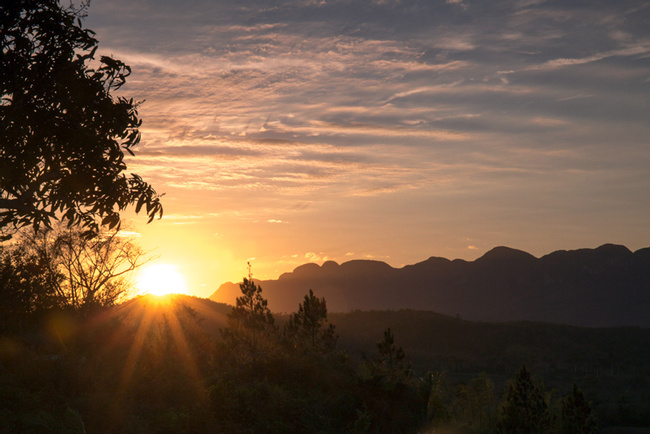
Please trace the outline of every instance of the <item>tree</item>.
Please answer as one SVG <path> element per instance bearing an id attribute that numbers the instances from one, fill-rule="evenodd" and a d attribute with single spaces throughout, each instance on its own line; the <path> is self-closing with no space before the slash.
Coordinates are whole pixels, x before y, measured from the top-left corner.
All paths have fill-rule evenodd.
<path id="1" fill-rule="evenodd" d="M 0 246 L 0 331 L 15 331 L 24 330 L 27 322 L 37 312 L 45 310 L 53 306 L 55 301 L 50 292 L 52 285 L 48 282 L 47 267 L 39 260 L 38 256 L 26 250 L 24 245 L 17 245 L 12 248 Z"/>
<path id="2" fill-rule="evenodd" d="M 19 244 L 31 256 L 36 258 L 42 269 L 48 284 L 48 293 L 42 295 L 55 300 L 55 304 L 61 307 L 68 307 L 78 310 L 111 305 L 123 299 L 130 293 L 132 286 L 130 278 L 132 272 L 146 262 L 145 254 L 137 244 L 117 231 L 104 230 L 94 237 L 85 236 L 80 228 L 64 228 L 61 224 L 55 229 L 42 229 L 23 234 Z"/>
<path id="3" fill-rule="evenodd" d="M 524 364 L 518 372 L 513 380 L 508 387 L 502 409 L 501 419 L 498 425 L 499 431 L 503 433 L 511 433 L 516 434 L 533 433 L 538 434 L 550 432 L 551 419 L 546 402 L 544 400 L 539 386 L 534 382 L 532 377 Z"/>
<path id="4" fill-rule="evenodd" d="M 377 353 L 374 358 L 364 360 L 371 376 L 362 380 L 362 392 L 363 402 L 367 407 L 371 420 L 370 432 L 377 433 L 404 433 L 415 432 L 426 419 L 429 394 L 430 388 L 422 389 L 423 384 L 414 378 L 410 363 L 403 349 L 395 344 L 395 339 L 389 327 L 383 332 L 383 339 L 376 345 Z"/>
<path id="5" fill-rule="evenodd" d="M 397 347 L 394 341 L 394 336 L 388 327 L 384 332 L 384 337 L 377 345 L 378 353 L 374 359 L 366 361 L 372 373 L 375 377 L 384 379 L 387 385 L 391 387 L 400 383 L 405 383 L 412 378 L 412 369 L 404 351 L 401 347 Z"/>
<path id="6" fill-rule="evenodd" d="M 133 149 L 140 141 L 138 110 L 139 103 L 123 97 L 113 97 L 111 93 L 122 87 L 131 71 L 130 67 L 118 60 L 105 56 L 95 59 L 98 42 L 91 30 L 84 29 L 81 24 L 87 6 L 62 8 L 58 0 L 4 0 L 0 7 L 0 229 L 24 227 L 31 224 L 34 228 L 49 227 L 58 219 L 96 233 L 101 225 L 108 225 L 109 229 L 119 228 L 119 212 L 134 204 L 137 213 L 144 207 L 150 221 L 163 213 L 160 197 L 150 185 L 137 175 L 126 176 L 125 151 L 133 156 Z M 10 237 L 3 232 L 5 240 Z"/>
<path id="7" fill-rule="evenodd" d="M 236 299 L 236 305 L 230 312 L 227 319 L 227 327 L 222 330 L 222 336 L 227 347 L 233 354 L 239 363 L 250 363 L 255 364 L 261 361 L 277 348 L 277 330 L 272 313 L 268 307 L 268 301 L 262 297 L 262 288 L 254 283 L 250 274 L 248 279 L 244 278 L 240 286 L 243 295 Z"/>
<path id="8" fill-rule="evenodd" d="M 583 393 L 578 389 L 576 384 L 573 384 L 572 392 L 566 396 L 562 403 L 561 420 L 561 424 L 562 432 L 566 433 L 583 434 L 593 434 L 598 432 L 598 425 L 589 402 L 585 398 Z"/>
<path id="9" fill-rule="evenodd" d="M 313 352 L 331 352 L 335 347 L 338 336 L 335 333 L 335 326 L 327 321 L 327 308 L 325 298 L 317 298 L 310 288 L 309 294 L 305 296 L 303 303 L 299 304 L 298 311 L 290 316 L 289 320 L 285 327 L 285 334 L 292 345 L 303 349 L 307 349 Z"/>
<path id="10" fill-rule="evenodd" d="M 316 432 L 347 432 L 356 417 L 358 385 L 356 374 L 347 358 L 336 352 L 325 350 L 335 343 L 325 324 L 326 312 L 325 300 L 316 298 L 311 291 L 300 308 L 300 312 L 292 316 L 283 336 L 277 326 L 262 294 L 262 288 L 253 281 L 250 274 L 240 285 L 242 294 L 228 315 L 227 327 L 222 330 L 223 341 L 217 343 L 213 364 L 215 371 L 210 387 L 215 432 L 260 432 L 293 433 Z M 326 342 L 319 342 L 322 337 Z"/>

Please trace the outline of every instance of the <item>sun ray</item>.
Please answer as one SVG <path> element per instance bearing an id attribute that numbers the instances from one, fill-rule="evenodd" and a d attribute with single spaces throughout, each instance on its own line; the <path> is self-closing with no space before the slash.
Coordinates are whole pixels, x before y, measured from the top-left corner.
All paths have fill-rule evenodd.
<path id="1" fill-rule="evenodd" d="M 197 361 L 192 357 L 192 352 L 189 346 L 187 339 L 180 321 L 178 311 L 175 311 L 166 317 L 172 334 L 173 341 L 180 356 L 184 362 L 185 367 L 187 368 L 194 386 L 197 391 L 202 391 L 202 385 L 201 376 L 197 365 Z M 174 306 L 176 310 L 185 308 L 186 307 L 176 303 Z M 196 397 L 201 400 L 201 395 Z"/>
<path id="2" fill-rule="evenodd" d="M 152 354 L 165 358 L 177 358 L 181 363 L 177 366 L 182 366 L 188 377 L 189 382 L 197 400 L 207 399 L 203 389 L 201 370 L 188 340 L 188 335 L 194 336 L 193 323 L 196 319 L 192 315 L 191 310 L 185 306 L 179 296 L 168 294 L 163 296 L 145 295 L 134 301 L 134 307 L 124 312 L 122 329 L 131 336 L 130 343 L 117 383 L 115 398 L 113 402 L 115 414 L 120 414 L 120 408 L 124 403 L 124 398 L 127 394 L 134 378 L 140 368 L 140 363 L 150 363 Z M 195 336 L 203 336 L 200 332 Z M 169 342 L 170 346 L 166 346 L 165 342 Z"/>
<path id="3" fill-rule="evenodd" d="M 125 391 L 129 383 L 138 361 L 145 342 L 145 340 L 150 330 L 157 312 L 154 308 L 144 309 L 139 320 L 138 327 L 122 371 L 122 375 L 119 382 L 118 393 Z"/>

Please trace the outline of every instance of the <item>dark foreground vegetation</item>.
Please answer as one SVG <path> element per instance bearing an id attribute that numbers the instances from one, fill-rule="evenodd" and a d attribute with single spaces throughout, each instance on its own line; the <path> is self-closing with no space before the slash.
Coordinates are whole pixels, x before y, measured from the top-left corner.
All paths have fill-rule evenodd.
<path id="1" fill-rule="evenodd" d="M 409 433 L 422 432 L 491 433 L 597 432 L 600 426 L 650 426 L 647 388 L 649 332 L 642 329 L 614 329 L 592 330 L 536 324 L 480 324 L 423 312 L 360 312 L 332 315 L 338 326 L 329 323 L 325 300 L 309 292 L 293 314 L 273 317 L 258 285 L 245 278 L 235 308 L 187 296 L 143 296 L 112 307 L 97 308 L 90 312 L 58 307 L 38 310 L 26 317 L 19 331 L 4 319 L 0 347 L 0 432 L 45 433 L 300 433 L 310 432 Z M 603 345 L 602 352 L 619 351 L 633 343 L 645 346 L 627 349 L 625 354 L 609 354 L 610 359 L 594 359 L 594 345 Z M 614 396 L 595 394 L 599 380 L 612 387 Z M 376 329 L 382 320 L 393 328 Z M 604 366 L 610 360 L 622 360 L 613 366 Z M 424 331 L 423 325 L 438 325 Z M 581 340 L 583 347 L 571 347 Z M 619 348 L 614 341 L 624 339 Z"/>
<path id="2" fill-rule="evenodd" d="M 463 412 L 466 405 L 465 389 L 482 378 L 488 378 L 493 384 L 496 404 L 490 409 L 491 414 L 498 414 L 504 393 L 517 370 L 524 364 L 536 377 L 551 411 L 558 412 L 561 398 L 571 393 L 575 382 L 590 403 L 601 427 L 624 426 L 650 427 L 650 329 L 634 327 L 604 328 L 587 328 L 545 323 L 524 322 L 498 323 L 473 322 L 425 311 L 401 310 L 397 311 L 363 311 L 329 315 L 340 334 L 339 346 L 351 354 L 358 354 L 369 347 L 368 343 L 388 324 L 410 358 L 415 373 L 434 372 L 439 374 L 443 384 L 445 407 L 451 418 L 460 423 L 470 420 Z"/>
<path id="3" fill-rule="evenodd" d="M 215 319 L 226 318 L 219 339 L 214 339 L 202 325 L 200 313 L 186 300 L 145 296 L 112 308 L 97 309 L 91 314 L 65 309 L 49 309 L 31 317 L 28 328 L 15 332 L 6 322 L 0 348 L 2 370 L 0 376 L 0 432 L 116 433 L 269 432 L 413 432 L 426 418 L 427 389 L 419 380 L 415 380 L 401 350 L 395 346 L 392 335 L 388 330 L 376 353 L 360 364 L 354 363 L 338 348 L 334 326 L 328 323 L 325 301 L 309 293 L 297 311 L 280 326 L 276 324 L 261 295 L 261 288 L 246 279 L 237 305 L 226 313 L 213 312 Z"/>

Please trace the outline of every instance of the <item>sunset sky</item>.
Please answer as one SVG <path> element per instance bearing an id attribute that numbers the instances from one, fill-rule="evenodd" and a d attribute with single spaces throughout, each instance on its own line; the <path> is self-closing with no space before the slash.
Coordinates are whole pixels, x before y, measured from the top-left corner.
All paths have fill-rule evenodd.
<path id="1" fill-rule="evenodd" d="M 145 226 L 145 216 L 125 215 L 142 245 L 182 272 L 190 293 L 208 297 L 223 281 L 240 281 L 250 260 L 255 278 L 275 278 L 303 263 L 374 258 L 398 267 L 436 256 L 473 260 L 499 244 L 521 249 L 540 257 L 555 250 L 598 246 L 605 243 L 623 244 L 632 250 L 650 246 L 650 1 L 439 0 L 93 0 L 84 25 L 97 32 L 101 54 L 109 54 L 131 65 L 133 73 L 119 93 L 142 101 L 142 141 L 129 163 L 129 171 L 140 174 L 164 195 L 165 218 Z"/>

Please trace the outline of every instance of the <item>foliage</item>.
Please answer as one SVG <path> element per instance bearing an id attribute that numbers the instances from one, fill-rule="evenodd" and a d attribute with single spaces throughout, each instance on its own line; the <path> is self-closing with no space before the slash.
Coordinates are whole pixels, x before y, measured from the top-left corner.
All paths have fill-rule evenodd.
<path id="1" fill-rule="evenodd" d="M 371 347 L 388 323 L 408 355 L 416 374 L 431 371 L 444 373 L 453 389 L 443 398 L 452 419 L 456 419 L 457 386 L 461 384 L 469 384 L 469 378 L 485 373 L 495 382 L 495 395 L 500 399 L 507 386 L 507 381 L 524 363 L 531 372 L 536 372 L 563 395 L 571 391 L 572 384 L 576 381 L 590 402 L 601 426 L 650 426 L 650 409 L 647 392 L 650 387 L 650 365 L 645 361 L 650 360 L 650 329 L 635 327 L 611 328 L 589 328 L 545 323 L 523 322 L 501 323 L 473 322 L 425 311 L 396 310 L 392 311 L 357 311 L 346 313 L 330 313 L 329 317 L 340 334 L 338 346 L 350 354 L 358 354 Z M 547 401 L 555 413 L 559 417 L 560 403 Z"/>
<path id="2" fill-rule="evenodd" d="M 47 268 L 37 255 L 27 250 L 25 245 L 19 245 L 12 248 L 0 246 L 0 331 L 17 331 L 25 328 L 31 317 L 37 313 L 44 311 L 56 305 L 56 301 L 50 289 L 54 286 L 48 280 Z"/>
<path id="3" fill-rule="evenodd" d="M 431 426 L 438 427 L 445 427 L 449 425 L 453 414 L 453 392 L 448 380 L 443 373 L 428 372 L 426 378 L 429 390 L 429 395 L 427 401 L 427 412 L 426 417 L 427 421 Z"/>
<path id="4" fill-rule="evenodd" d="M 236 305 L 228 315 L 228 327 L 222 330 L 224 350 L 232 355 L 233 363 L 250 363 L 254 365 L 262 364 L 270 356 L 277 344 L 278 336 L 274 318 L 269 309 L 267 300 L 262 297 L 262 288 L 251 279 L 244 278 L 240 288 L 243 294 L 236 299 Z"/>
<path id="5" fill-rule="evenodd" d="M 105 56 L 95 59 L 98 43 L 92 31 L 81 26 L 85 8 L 62 7 L 58 0 L 8 0 L 0 3 L 0 186 L 0 228 L 14 227 L 19 228 L 31 224 L 34 228 L 51 227 L 52 221 L 61 218 L 69 224 L 97 232 L 99 228 L 98 220 L 112 229 L 120 226 L 119 212 L 134 203 L 138 213 L 144 205 L 150 222 L 155 216 L 162 216 L 162 207 L 155 190 L 136 174 L 125 176 L 124 151 L 133 155 L 133 149 L 140 142 L 138 104 L 131 99 L 111 95 L 125 83 L 131 69 L 121 61 Z"/>
<path id="6" fill-rule="evenodd" d="M 82 433 L 82 417 L 69 401 L 75 393 L 75 389 L 78 384 L 75 377 L 74 366 L 62 357 L 51 354 L 49 345 L 44 345 L 44 335 L 36 342 L 30 330 L 30 334 L 3 334 L 0 338 L 0 432 L 41 433 L 49 432 L 56 433 Z"/>
<path id="7" fill-rule="evenodd" d="M 411 432 L 422 423 L 426 401 L 422 396 L 421 390 L 413 379 L 404 356 L 394 345 L 379 345 L 380 355 L 377 359 L 390 358 L 395 364 L 389 364 L 391 371 L 382 372 L 381 377 L 367 377 L 363 370 L 357 369 L 343 353 L 336 351 L 336 338 L 333 325 L 328 323 L 326 301 L 318 298 L 310 291 L 299 306 L 298 311 L 290 316 L 282 332 L 276 327 L 260 288 L 248 278 L 240 286 L 243 295 L 237 299 L 237 304 L 229 314 L 227 327 L 222 333 L 223 342 L 217 345 L 214 362 L 216 374 L 210 389 L 213 415 L 218 432 L 259 432 L 282 433 L 325 432 Z M 266 344 L 263 351 L 259 351 L 262 339 Z"/>
<path id="8" fill-rule="evenodd" d="M 236 333 L 242 330 L 251 330 L 263 332 L 275 330 L 275 321 L 268 307 L 268 302 L 262 295 L 262 288 L 255 284 L 253 280 L 244 278 L 240 288 L 243 295 L 236 299 L 236 305 L 229 314 L 228 329 L 231 332 Z"/>
<path id="9" fill-rule="evenodd" d="M 367 432 L 380 433 L 404 433 L 413 432 L 425 422 L 427 413 L 427 405 L 430 388 L 428 384 L 414 378 L 410 363 L 403 349 L 395 344 L 395 339 L 389 327 L 384 331 L 382 340 L 376 344 L 377 353 L 372 356 L 363 355 L 364 369 L 361 374 L 360 390 L 367 414 L 359 415 L 365 418 L 369 417 L 371 422 Z"/>
<path id="10" fill-rule="evenodd" d="M 327 316 L 324 300 L 318 300 L 311 294 L 306 297 L 300 314 L 293 315 L 284 333 L 278 328 L 259 287 L 248 277 L 240 286 L 242 294 L 228 316 L 227 327 L 221 331 L 222 341 L 217 343 L 214 360 L 215 376 L 210 388 L 211 407 L 216 426 L 220 432 L 267 432 L 272 433 L 343 432 L 354 422 L 356 404 L 355 394 L 350 388 L 355 382 L 355 375 L 348 365 L 346 359 L 333 351 L 327 327 L 320 329 L 326 322 Z M 312 347 L 312 331 L 316 346 Z M 319 338 L 325 338 L 324 342 L 318 343 Z M 328 351 L 311 351 L 315 348 Z"/>
<path id="11" fill-rule="evenodd" d="M 464 421 L 464 428 L 473 432 L 494 432 L 497 420 L 497 406 L 498 406 L 494 383 L 487 375 L 483 374 L 471 380 L 466 384 L 462 384 L 458 386 L 455 402 L 455 419 Z"/>
<path id="12" fill-rule="evenodd" d="M 540 388 L 524 365 L 520 369 L 511 383 L 507 390 L 498 427 L 500 432 L 517 434 L 528 433 L 540 434 L 550 432 L 551 424 L 551 419 L 547 405 L 545 401 Z"/>
<path id="13" fill-rule="evenodd" d="M 108 306 L 126 298 L 131 292 L 130 273 L 145 263 L 144 252 L 132 239 L 122 236 L 120 232 L 104 230 L 94 237 L 85 236 L 80 229 L 65 228 L 60 225 L 52 229 L 42 229 L 35 231 L 22 231 L 13 253 L 16 264 L 24 268 L 28 264 L 32 264 L 30 269 L 25 271 L 33 277 L 38 276 L 43 283 L 31 286 L 37 304 L 87 310 L 101 306 Z"/>
<path id="14" fill-rule="evenodd" d="M 429 425 L 436 429 L 449 430 L 453 432 L 482 433 L 494 433 L 496 429 L 498 406 L 497 391 L 493 380 L 484 373 L 467 381 L 453 383 L 446 373 L 430 372 L 426 375 L 429 389 L 429 394 L 427 406 L 427 420 Z"/>
<path id="15" fill-rule="evenodd" d="M 376 344 L 378 352 L 374 358 L 366 358 L 366 364 L 370 370 L 372 376 L 385 383 L 386 387 L 391 388 L 398 384 L 408 382 L 412 376 L 412 371 L 411 366 L 402 347 L 397 347 L 394 341 L 394 337 L 389 327 L 384 331 L 383 340 Z"/>
<path id="16" fill-rule="evenodd" d="M 571 393 L 565 397 L 562 403 L 561 418 L 560 420 L 562 432 L 568 434 L 594 434 L 598 432 L 598 426 L 590 404 L 585 398 L 583 392 L 579 390 L 576 384 L 574 383 Z"/>
<path id="17" fill-rule="evenodd" d="M 285 326 L 285 335 L 292 346 L 308 351 L 319 353 L 326 353 L 330 352 L 335 348 L 338 337 L 335 332 L 335 326 L 327 321 L 327 308 L 325 298 L 317 298 L 310 289 L 309 294 L 305 296 L 303 303 L 299 304 L 298 311 L 290 316 L 289 320 Z"/>

